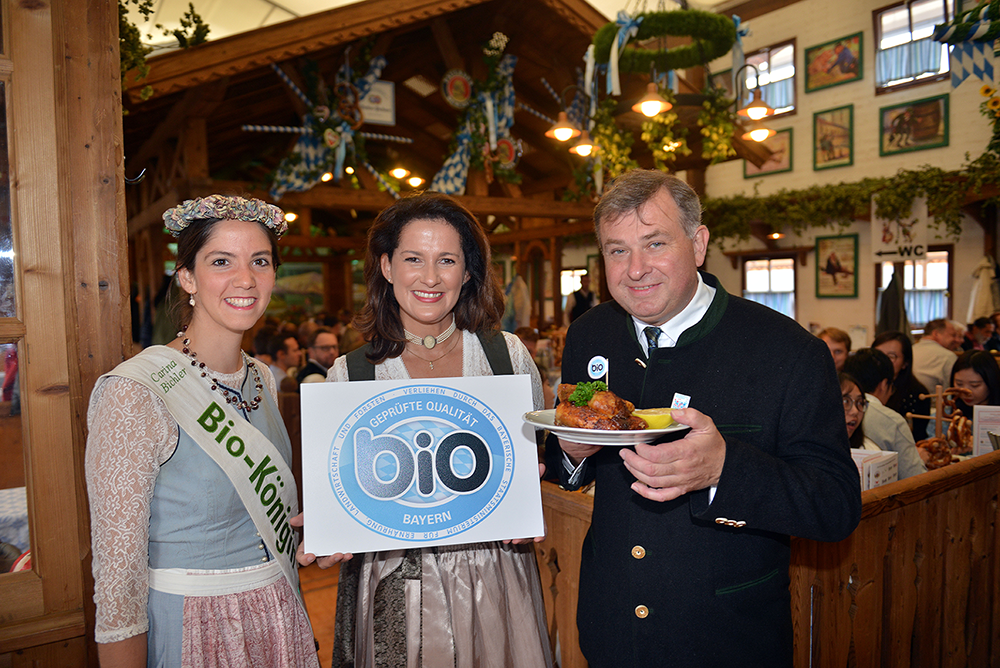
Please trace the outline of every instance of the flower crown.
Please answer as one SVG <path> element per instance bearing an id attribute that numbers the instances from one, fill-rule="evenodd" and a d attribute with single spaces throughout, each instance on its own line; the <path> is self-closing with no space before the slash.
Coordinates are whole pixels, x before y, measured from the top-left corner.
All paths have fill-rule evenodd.
<path id="1" fill-rule="evenodd" d="M 166 227 L 174 237 L 179 236 L 180 232 L 196 220 L 209 219 L 218 219 L 241 220 L 260 223 L 275 233 L 279 238 L 288 230 L 288 225 L 280 208 L 257 199 L 215 194 L 185 201 L 180 205 L 167 210 L 162 216 Z"/>

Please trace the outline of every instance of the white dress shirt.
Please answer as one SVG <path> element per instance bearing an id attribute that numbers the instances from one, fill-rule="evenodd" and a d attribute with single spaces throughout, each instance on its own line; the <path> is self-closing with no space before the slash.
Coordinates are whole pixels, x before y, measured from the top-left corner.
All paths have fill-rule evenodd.
<path id="1" fill-rule="evenodd" d="M 716 289 L 705 284 L 700 274 L 698 274 L 698 284 L 695 294 L 689 303 L 676 315 L 666 322 L 655 325 L 661 329 L 658 339 L 658 348 L 674 347 L 683 332 L 700 322 L 707 312 L 716 294 Z M 638 341 L 645 351 L 648 360 L 649 355 L 648 344 L 644 331 L 650 324 L 639 319 L 633 315 L 632 318 Z M 563 461 L 567 471 L 572 472 L 568 481 L 572 484 L 576 484 L 582 474 L 585 458 L 575 468 L 569 458 L 564 451 Z M 713 500 L 717 487 L 712 485 L 709 489 L 709 504 Z"/>

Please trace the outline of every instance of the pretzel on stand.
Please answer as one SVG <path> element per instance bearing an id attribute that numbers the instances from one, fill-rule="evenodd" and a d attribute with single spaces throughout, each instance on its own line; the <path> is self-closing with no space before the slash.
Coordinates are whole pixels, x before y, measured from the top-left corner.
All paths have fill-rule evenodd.
<path id="1" fill-rule="evenodd" d="M 954 387 L 943 389 L 942 385 L 937 385 L 933 393 L 919 395 L 920 399 L 935 398 L 935 416 L 914 414 L 909 411 L 906 415 L 907 419 L 918 418 L 933 420 L 935 427 L 935 435 L 931 438 L 919 441 L 916 445 L 928 469 L 933 470 L 947 465 L 955 461 L 953 455 L 966 454 L 971 451 L 972 435 L 971 424 L 956 406 L 955 396 L 966 397 L 971 394 L 967 389 Z M 945 416 L 945 408 L 949 409 L 950 418 Z M 944 423 L 948 423 L 947 432 L 945 430 Z"/>

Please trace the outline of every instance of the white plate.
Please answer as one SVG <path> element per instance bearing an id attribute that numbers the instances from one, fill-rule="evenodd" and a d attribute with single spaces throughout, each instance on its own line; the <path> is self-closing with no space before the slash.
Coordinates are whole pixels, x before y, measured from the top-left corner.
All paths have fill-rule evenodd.
<path id="1" fill-rule="evenodd" d="M 652 442 L 662 435 L 673 432 L 688 429 L 688 426 L 675 423 L 666 428 L 660 429 L 632 430 L 621 430 L 617 431 L 576 428 L 554 425 L 555 409 L 528 412 L 523 415 L 523 420 L 537 429 L 547 429 L 568 440 L 583 444 L 607 446 L 628 446 Z"/>

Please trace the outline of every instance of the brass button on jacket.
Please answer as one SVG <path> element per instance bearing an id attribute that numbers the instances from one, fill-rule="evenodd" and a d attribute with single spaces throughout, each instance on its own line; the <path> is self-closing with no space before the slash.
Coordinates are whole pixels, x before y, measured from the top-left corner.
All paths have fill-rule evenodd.
<path id="1" fill-rule="evenodd" d="M 644 547 L 637 545 L 632 548 L 631 552 L 632 556 L 636 559 L 642 559 L 646 554 Z"/>
<path id="2" fill-rule="evenodd" d="M 635 608 L 635 614 L 638 618 L 643 619 L 649 615 L 649 611 L 647 607 L 643 605 L 640 605 Z"/>

